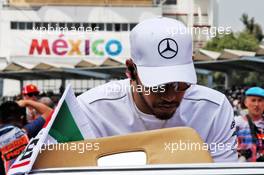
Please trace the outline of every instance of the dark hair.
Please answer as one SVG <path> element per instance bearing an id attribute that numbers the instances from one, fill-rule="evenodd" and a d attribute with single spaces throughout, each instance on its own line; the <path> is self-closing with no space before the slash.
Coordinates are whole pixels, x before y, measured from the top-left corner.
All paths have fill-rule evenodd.
<path id="1" fill-rule="evenodd" d="M 24 124 L 26 123 L 26 108 L 22 107 L 21 107 L 14 101 L 6 101 L 0 105 L 0 119 L 2 122 L 3 123 L 7 124 L 11 121 L 15 121 L 19 122 L 19 121 L 23 120 L 23 125 Z M 21 120 L 21 116 L 24 116 L 24 118 L 22 119 Z"/>

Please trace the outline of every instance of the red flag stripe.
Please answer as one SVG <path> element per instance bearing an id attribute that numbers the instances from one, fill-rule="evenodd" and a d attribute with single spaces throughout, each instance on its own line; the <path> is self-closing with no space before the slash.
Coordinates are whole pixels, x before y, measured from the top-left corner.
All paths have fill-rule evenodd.
<path id="1" fill-rule="evenodd" d="M 11 169 L 16 168 L 27 165 L 31 162 L 29 161 L 24 162 L 19 164 L 16 164 L 11 166 Z"/>
<path id="2" fill-rule="evenodd" d="M 52 116 L 54 112 L 54 109 L 49 116 L 48 116 L 44 125 L 43 128 L 45 128 L 48 124 L 51 119 Z"/>

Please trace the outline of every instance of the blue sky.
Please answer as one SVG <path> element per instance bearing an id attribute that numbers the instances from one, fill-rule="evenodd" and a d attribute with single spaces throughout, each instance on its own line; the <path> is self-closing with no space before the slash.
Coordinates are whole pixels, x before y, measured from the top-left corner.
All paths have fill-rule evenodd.
<path id="1" fill-rule="evenodd" d="M 219 16 L 218 20 L 219 26 L 231 26 L 233 31 L 238 31 L 243 29 L 243 25 L 241 21 L 240 20 L 241 15 L 245 12 L 246 13 L 251 17 L 255 17 L 255 21 L 259 23 L 262 27 L 262 28 L 264 32 L 264 0 L 218 0 L 219 2 Z"/>

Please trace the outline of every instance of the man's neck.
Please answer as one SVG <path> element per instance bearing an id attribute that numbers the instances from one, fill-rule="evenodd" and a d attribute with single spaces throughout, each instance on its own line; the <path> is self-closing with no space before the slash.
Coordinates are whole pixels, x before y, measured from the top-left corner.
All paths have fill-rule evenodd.
<path id="1" fill-rule="evenodd" d="M 262 115 L 255 115 L 248 113 L 250 114 L 248 114 L 253 121 L 257 121 L 261 119 L 262 117 Z"/>

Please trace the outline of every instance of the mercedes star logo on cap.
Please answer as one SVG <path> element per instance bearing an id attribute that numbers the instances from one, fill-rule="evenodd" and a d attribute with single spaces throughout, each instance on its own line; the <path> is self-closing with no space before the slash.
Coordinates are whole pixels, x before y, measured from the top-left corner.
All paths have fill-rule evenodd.
<path id="1" fill-rule="evenodd" d="M 178 51 L 178 46 L 176 41 L 170 38 L 164 38 L 166 39 L 161 40 L 158 46 L 158 51 L 160 55 L 161 56 L 166 59 L 170 59 L 177 55 Z"/>

